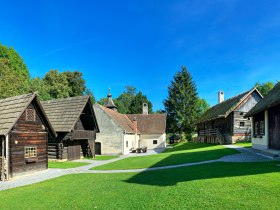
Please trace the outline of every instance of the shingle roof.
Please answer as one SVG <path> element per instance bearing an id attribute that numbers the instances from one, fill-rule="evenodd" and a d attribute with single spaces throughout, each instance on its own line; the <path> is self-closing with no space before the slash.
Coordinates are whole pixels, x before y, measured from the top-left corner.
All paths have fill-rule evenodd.
<path id="1" fill-rule="evenodd" d="M 245 117 L 249 117 L 254 115 L 267 109 L 275 106 L 280 104 L 280 82 L 275 85 L 275 86 L 265 97 L 250 110 L 245 116 Z"/>
<path id="2" fill-rule="evenodd" d="M 35 93 L 28 93 L 30 94 L 26 94 L 18 96 L 11 97 L 3 99 L 0 99 L 0 135 L 7 135 L 13 127 L 14 125 L 23 113 L 30 103 L 34 100 L 35 100 L 39 107 L 47 123 L 49 128 L 53 135 L 57 135 L 56 134 L 46 115 L 40 102 Z"/>
<path id="3" fill-rule="evenodd" d="M 242 103 L 253 91 L 257 91 L 259 93 L 257 89 L 255 88 L 236 96 L 226 100 L 214 106 L 207 110 L 197 122 L 198 123 L 216 119 L 219 118 L 226 117 L 234 110 L 235 110 L 237 106 Z"/>
<path id="4" fill-rule="evenodd" d="M 146 114 L 148 115 L 142 114 L 127 114 L 128 118 L 132 121 L 135 117 L 137 121 L 137 126 L 141 133 L 142 134 L 161 134 L 165 133 L 166 127 L 166 115 L 164 114 Z"/>
<path id="5" fill-rule="evenodd" d="M 122 114 L 118 112 L 105 107 L 98 104 L 95 105 L 98 106 L 109 116 L 109 117 L 113 119 L 115 123 L 119 126 L 127 133 L 135 133 L 133 122 L 124 114 Z M 141 131 L 137 130 L 137 133 L 140 134 L 140 132 Z"/>
<path id="6" fill-rule="evenodd" d="M 89 96 L 76 96 L 78 97 L 73 97 L 58 99 L 51 100 L 47 101 L 43 101 L 42 104 L 46 113 L 56 132 L 71 132 L 85 107 L 89 100 Z"/>

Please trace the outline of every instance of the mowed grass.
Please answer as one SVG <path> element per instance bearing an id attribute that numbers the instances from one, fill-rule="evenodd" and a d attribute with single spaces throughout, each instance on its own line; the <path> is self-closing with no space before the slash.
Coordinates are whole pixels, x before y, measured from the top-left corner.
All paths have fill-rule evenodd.
<path id="1" fill-rule="evenodd" d="M 252 143 L 250 142 L 238 142 L 234 144 L 234 145 L 246 148 L 251 148 L 252 147 Z"/>
<path id="2" fill-rule="evenodd" d="M 59 168 L 61 169 L 74 168 L 87 165 L 90 163 L 80 162 L 76 162 L 66 161 L 64 162 L 48 162 L 48 167 L 51 168 Z"/>
<path id="3" fill-rule="evenodd" d="M 92 160 L 109 160 L 114 159 L 118 157 L 120 156 L 114 155 L 109 156 L 111 155 L 96 155 L 94 159 Z"/>
<path id="4" fill-rule="evenodd" d="M 217 145 L 197 143 L 190 142 L 188 143 L 180 143 L 171 148 L 166 149 L 164 152 L 159 154 L 146 156 L 132 157 L 127 158 L 114 162 L 92 168 L 94 170 L 107 170 L 130 169 L 135 169 L 155 167 L 183 164 L 184 163 L 199 162 L 201 161 L 217 159 L 226 155 L 235 154 L 240 153 L 234 149 L 226 148 L 221 145 Z"/>
<path id="5" fill-rule="evenodd" d="M 280 181 L 280 168 L 276 162 L 242 163 L 229 163 L 217 162 L 215 163 L 199 165 L 174 169 L 162 170 L 139 173 L 93 174 L 76 174 L 60 177 L 36 184 L 4 191 L 0 191 L 1 203 L 1 209 L 109 209 L 216 209 L 279 209 Z"/>

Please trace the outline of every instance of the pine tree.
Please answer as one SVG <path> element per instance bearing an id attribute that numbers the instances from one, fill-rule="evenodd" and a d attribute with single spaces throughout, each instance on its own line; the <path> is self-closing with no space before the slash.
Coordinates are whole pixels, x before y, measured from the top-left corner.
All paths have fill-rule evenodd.
<path id="1" fill-rule="evenodd" d="M 168 88 L 168 96 L 164 103 L 165 108 L 167 115 L 167 126 L 168 132 L 184 134 L 190 135 L 194 132 L 195 128 L 195 120 L 197 119 L 198 111 L 198 98 L 197 93 L 196 86 L 190 74 L 185 66 L 182 66 L 180 71 L 177 72 Z"/>

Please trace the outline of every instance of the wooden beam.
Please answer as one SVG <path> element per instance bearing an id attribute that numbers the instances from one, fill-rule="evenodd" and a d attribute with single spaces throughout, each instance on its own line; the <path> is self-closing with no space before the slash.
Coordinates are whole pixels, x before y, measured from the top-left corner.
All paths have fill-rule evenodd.
<path id="1" fill-rule="evenodd" d="M 1 158 L 2 163 L 1 172 L 1 181 L 4 181 L 5 180 L 4 167 L 5 162 L 4 161 L 4 156 L 5 158 L 4 154 L 5 150 L 4 149 L 4 138 L 1 137 L 2 151 L 2 158 L 1 156 L 2 160 Z"/>
<path id="2" fill-rule="evenodd" d="M 9 133 L 6 137 L 6 180 L 9 180 Z"/>

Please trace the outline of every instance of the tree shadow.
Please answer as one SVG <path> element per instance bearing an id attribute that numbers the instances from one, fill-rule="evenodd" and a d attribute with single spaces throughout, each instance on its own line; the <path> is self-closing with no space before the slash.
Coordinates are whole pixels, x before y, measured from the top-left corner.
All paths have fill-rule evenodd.
<path id="1" fill-rule="evenodd" d="M 127 180 L 124 182 L 144 185 L 165 186 L 172 186 L 178 183 L 183 182 L 187 182 L 197 180 L 209 179 L 231 177 L 244 176 L 262 174 L 277 172 L 280 172 L 280 166 L 278 166 L 279 162 L 275 161 L 267 161 L 267 162 L 233 163 L 217 162 L 197 165 L 178 168 L 157 170 L 153 171 L 146 171 L 139 173 Z"/>
<path id="2" fill-rule="evenodd" d="M 162 153 L 172 153 L 178 151 L 183 151 L 197 149 L 216 146 L 218 145 L 214 144 L 198 143 L 194 143 L 190 142 L 191 143 L 179 143 L 171 145 L 173 146 L 172 148 L 168 148 L 163 151 Z"/>

